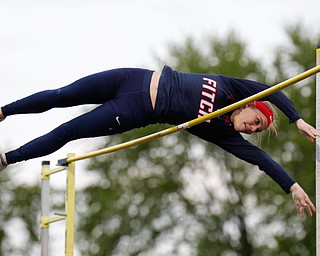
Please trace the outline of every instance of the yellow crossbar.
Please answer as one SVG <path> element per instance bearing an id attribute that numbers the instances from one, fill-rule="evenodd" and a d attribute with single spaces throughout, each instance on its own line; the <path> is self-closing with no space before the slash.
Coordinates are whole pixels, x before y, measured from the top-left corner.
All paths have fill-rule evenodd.
<path id="1" fill-rule="evenodd" d="M 276 92 L 285 88 L 317 73 L 320 72 L 320 66 L 317 66 L 306 71 L 296 76 L 269 88 L 256 94 L 237 102 L 223 108 L 215 111 L 206 115 L 176 126 L 168 128 L 164 130 L 133 140 L 113 146 L 78 156 L 70 157 L 64 160 L 66 164 L 77 161 L 117 151 L 126 148 L 134 146 L 168 135 L 176 132 L 182 130 L 186 129 L 204 122 L 237 109 L 253 101 L 260 99 Z"/>

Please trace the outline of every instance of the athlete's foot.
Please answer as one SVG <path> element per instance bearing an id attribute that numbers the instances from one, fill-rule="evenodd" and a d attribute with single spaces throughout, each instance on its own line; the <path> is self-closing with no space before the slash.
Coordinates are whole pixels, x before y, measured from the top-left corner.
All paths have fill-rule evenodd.
<path id="1" fill-rule="evenodd" d="M 2 114 L 1 108 L 0 110 L 0 122 L 1 122 L 5 119 L 7 118 Z"/>
<path id="2" fill-rule="evenodd" d="M 0 107 L 0 122 L 4 120 L 5 118 L 5 117 Z"/>
<path id="3" fill-rule="evenodd" d="M 7 166 L 8 165 L 7 162 L 6 157 L 4 153 L 3 152 L 0 156 L 0 172 L 4 170 Z"/>

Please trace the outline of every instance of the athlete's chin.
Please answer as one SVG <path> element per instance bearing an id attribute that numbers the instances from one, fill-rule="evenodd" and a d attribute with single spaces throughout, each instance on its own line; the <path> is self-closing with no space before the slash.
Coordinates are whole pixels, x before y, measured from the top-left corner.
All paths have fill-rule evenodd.
<path id="1" fill-rule="evenodd" d="M 237 132 L 241 133 L 252 134 L 252 132 L 247 130 L 247 128 L 245 124 L 234 124 L 234 128 Z"/>
<path id="2" fill-rule="evenodd" d="M 244 132 L 245 128 L 245 126 L 240 124 L 234 123 L 233 128 L 234 126 L 234 129 L 238 132 Z"/>

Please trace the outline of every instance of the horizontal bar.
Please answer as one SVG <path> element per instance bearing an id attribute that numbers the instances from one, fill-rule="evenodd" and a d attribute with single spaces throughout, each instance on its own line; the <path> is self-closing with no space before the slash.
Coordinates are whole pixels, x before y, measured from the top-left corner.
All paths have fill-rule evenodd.
<path id="1" fill-rule="evenodd" d="M 46 216 L 41 216 L 40 222 L 41 224 L 41 228 L 48 228 L 51 223 L 66 219 L 66 217 L 64 216 L 58 216 L 54 217 Z"/>
<path id="2" fill-rule="evenodd" d="M 42 178 L 44 178 L 44 179 L 49 177 L 49 176 L 58 172 L 60 172 L 67 169 L 67 167 L 65 166 L 60 166 L 62 167 L 57 167 L 53 169 L 49 169 L 49 168 L 44 170 L 42 173 Z"/>
<path id="3" fill-rule="evenodd" d="M 149 135 L 133 140 L 113 146 L 99 150 L 88 153 L 83 155 L 71 157 L 64 160 L 69 163 L 93 157 L 100 155 L 118 151 L 118 150 L 134 146 L 168 135 L 176 132 L 182 130 L 186 129 L 204 122 L 239 108 L 253 101 L 260 99 L 276 92 L 280 90 L 298 82 L 310 76 L 315 74 L 320 71 L 320 66 L 317 66 L 306 71 L 296 76 L 278 84 L 256 94 L 237 102 L 218 110 L 201 117 L 199 117 L 190 121 Z"/>

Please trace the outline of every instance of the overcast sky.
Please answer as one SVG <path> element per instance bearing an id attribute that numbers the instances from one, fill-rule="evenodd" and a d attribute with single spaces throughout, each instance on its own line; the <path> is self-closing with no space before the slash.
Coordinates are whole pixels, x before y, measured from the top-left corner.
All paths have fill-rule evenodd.
<path id="1" fill-rule="evenodd" d="M 103 70 L 119 67 L 145 67 L 153 69 L 158 68 L 154 60 L 154 55 L 166 57 L 169 43 L 180 43 L 188 36 L 197 38 L 203 42 L 212 35 L 222 36 L 232 30 L 247 42 L 253 55 L 268 60 L 267 56 L 272 54 L 273 48 L 281 43 L 285 44 L 286 40 L 284 29 L 286 25 L 301 23 L 308 27 L 309 32 L 320 31 L 320 0 L 271 0 L 267 1 L 247 0 L 240 1 L 188 0 L 80 0 L 58 1 L 13 0 L 7 1 L 1 0 L 0 8 L 0 106 L 40 90 L 64 86 L 83 76 Z M 5 151 L 19 146 L 36 137 L 41 135 L 82 112 L 84 108 L 72 108 L 67 110 L 55 110 L 39 115 L 16 116 L 8 118 L 0 124 L 0 151 Z M 50 160 L 55 164 L 57 159 L 64 158 L 69 151 L 79 154 L 98 148 L 103 139 L 94 139 L 70 143 L 59 151 L 49 156 L 14 165 L 8 169 L 13 177 L 19 181 L 38 181 L 41 160 Z"/>

